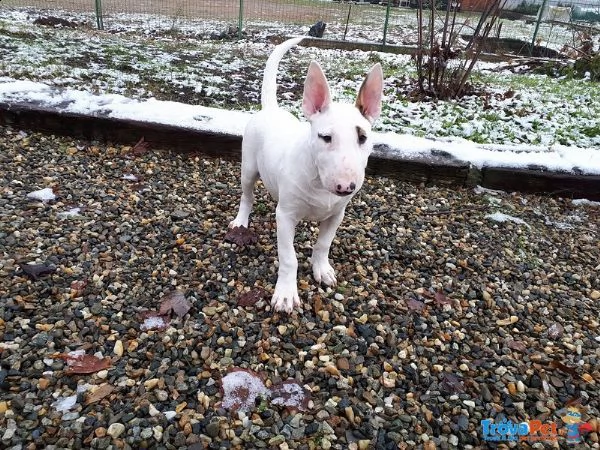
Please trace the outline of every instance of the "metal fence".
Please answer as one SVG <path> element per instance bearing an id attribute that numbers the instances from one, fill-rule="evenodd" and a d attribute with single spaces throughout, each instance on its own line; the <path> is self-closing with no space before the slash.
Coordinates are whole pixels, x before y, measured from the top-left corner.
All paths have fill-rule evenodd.
<path id="1" fill-rule="evenodd" d="M 306 34 L 310 26 L 320 21 L 326 24 L 325 37 L 336 39 L 400 45 L 415 45 L 416 14 L 414 9 L 419 0 L 350 1 L 314 0 L 1 0 L 0 8 L 34 8 L 43 14 L 70 14 L 107 31 L 118 31 L 123 27 L 140 29 L 143 33 L 177 32 L 192 33 L 213 38 L 251 38 L 266 34 Z M 543 45 L 558 49 L 569 42 L 562 42 L 570 36 L 556 28 L 556 16 L 537 14 L 542 6 L 555 4 L 555 0 L 509 0 L 511 9 L 529 13 L 528 25 L 506 21 L 497 37 L 510 37 L 531 43 L 534 30 L 535 15 L 542 19 L 535 38 Z M 463 33 L 469 34 L 481 11 L 490 0 L 435 0 L 441 9 L 450 1 L 452 5 L 463 5 L 459 20 Z M 563 11 L 561 17 L 564 26 L 569 26 L 575 11 L 582 17 L 600 18 L 600 0 L 579 0 L 572 2 L 561 0 L 561 7 L 567 5 L 570 12 L 565 21 Z M 507 14 L 506 19 L 515 19 L 514 15 Z M 425 5 L 431 0 L 422 0 Z M 440 18 L 444 15 L 440 9 Z"/>

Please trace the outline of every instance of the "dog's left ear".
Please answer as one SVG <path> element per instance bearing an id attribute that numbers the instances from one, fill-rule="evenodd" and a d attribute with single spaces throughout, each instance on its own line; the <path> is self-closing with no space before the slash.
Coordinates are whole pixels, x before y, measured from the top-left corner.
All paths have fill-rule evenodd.
<path id="1" fill-rule="evenodd" d="M 310 120 L 313 115 L 327 108 L 331 102 L 329 87 L 325 76 L 318 62 L 312 61 L 309 66 L 307 76 L 304 83 L 303 104 L 302 106 L 305 117 Z"/>
<path id="2" fill-rule="evenodd" d="M 380 116 L 383 85 L 383 74 L 381 66 L 378 62 L 373 67 L 363 82 L 359 91 L 355 104 L 363 116 L 371 123 L 372 123 Z"/>

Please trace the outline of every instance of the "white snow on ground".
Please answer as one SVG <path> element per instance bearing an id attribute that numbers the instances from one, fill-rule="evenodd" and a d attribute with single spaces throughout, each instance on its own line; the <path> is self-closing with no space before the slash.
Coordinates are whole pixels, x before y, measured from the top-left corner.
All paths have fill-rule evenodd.
<path id="1" fill-rule="evenodd" d="M 205 131 L 224 133 L 241 136 L 251 114 L 247 112 L 226 110 L 153 99 L 143 100 L 136 100 L 117 94 L 94 95 L 89 92 L 69 89 L 58 90 L 43 83 L 16 80 L 8 78 L 0 78 L 0 102 L 12 104 L 19 103 L 32 103 L 47 107 L 55 108 L 64 112 L 106 116 L 114 118 L 134 120 L 180 126 Z M 544 166 L 550 170 L 570 172 L 574 170 L 589 174 L 600 174 L 600 150 L 596 148 L 583 148 L 563 146 L 557 144 L 549 146 L 477 144 L 461 138 L 448 138 L 437 140 L 387 132 L 375 134 L 374 143 L 387 145 L 386 155 L 392 157 L 416 156 L 429 157 L 436 154 L 448 154 L 459 160 L 469 162 L 477 167 L 513 167 Z"/>
<path id="2" fill-rule="evenodd" d="M 600 207 L 600 202 L 592 201 L 585 199 L 572 199 L 572 204 L 576 206 L 589 206 Z"/>
<path id="3" fill-rule="evenodd" d="M 45 188 L 31 192 L 27 194 L 27 198 L 34 200 L 38 200 L 44 202 L 50 201 L 55 199 L 57 197 L 56 196 L 53 192 L 52 188 Z"/>
<path id="4" fill-rule="evenodd" d="M 499 212 L 494 212 L 496 213 L 486 215 L 485 217 L 493 221 L 504 223 L 502 222 L 512 222 L 517 224 L 521 224 L 526 226 L 529 227 L 529 225 L 522 219 Z"/>
<path id="5" fill-rule="evenodd" d="M 77 402 L 77 394 L 65 397 L 59 397 L 56 401 L 51 404 L 57 411 L 62 412 L 66 412 L 70 410 L 76 406 Z"/>

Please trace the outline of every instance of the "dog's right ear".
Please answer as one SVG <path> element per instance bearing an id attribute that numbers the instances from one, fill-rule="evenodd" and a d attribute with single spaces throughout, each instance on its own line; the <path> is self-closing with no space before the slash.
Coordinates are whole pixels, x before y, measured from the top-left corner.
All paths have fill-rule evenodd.
<path id="1" fill-rule="evenodd" d="M 329 87 L 325 76 L 318 62 L 312 61 L 309 66 L 307 76 L 304 84 L 303 105 L 302 105 L 304 114 L 307 119 L 310 119 L 314 114 L 327 108 L 331 102 Z"/>

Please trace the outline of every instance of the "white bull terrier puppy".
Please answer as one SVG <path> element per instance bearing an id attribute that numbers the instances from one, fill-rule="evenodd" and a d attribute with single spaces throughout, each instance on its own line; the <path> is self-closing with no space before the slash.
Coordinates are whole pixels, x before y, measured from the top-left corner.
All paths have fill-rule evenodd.
<path id="1" fill-rule="evenodd" d="M 320 221 L 318 238 L 314 246 L 311 260 L 315 281 L 331 286 L 336 285 L 335 272 L 328 258 L 329 250 L 337 229 L 343 218 L 346 206 L 363 184 L 368 157 L 372 150 L 371 125 L 380 116 L 383 80 L 381 64 L 374 65 L 359 90 L 355 105 L 332 102 L 326 77 L 317 62 L 310 62 L 304 86 L 302 109 L 308 122 L 301 122 L 290 113 L 278 108 L 276 96 L 276 76 L 280 60 L 289 49 L 301 42 L 303 38 L 295 38 L 278 45 L 268 59 L 264 73 L 261 97 L 262 108 L 248 123 L 243 136 L 241 174 L 242 194 L 238 214 L 228 227 L 247 227 L 254 199 L 254 186 L 259 176 L 272 196 L 277 201 L 276 214 L 278 258 L 279 262 L 278 277 L 271 303 L 275 311 L 290 312 L 300 304 L 297 286 L 297 261 L 294 245 L 295 227 L 301 219 Z"/>

